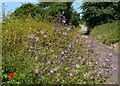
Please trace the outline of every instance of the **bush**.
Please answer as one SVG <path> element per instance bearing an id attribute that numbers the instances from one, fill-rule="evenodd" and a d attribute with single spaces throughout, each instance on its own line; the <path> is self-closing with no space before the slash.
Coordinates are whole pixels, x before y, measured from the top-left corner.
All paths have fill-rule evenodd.
<path id="1" fill-rule="evenodd" d="M 99 40 L 103 43 L 107 45 L 113 44 L 119 42 L 120 42 L 120 39 L 119 34 L 120 28 L 118 26 L 118 22 L 120 22 L 120 21 L 115 21 L 111 23 L 105 23 L 107 24 L 100 25 L 96 27 L 92 30 L 91 34 L 95 36 L 95 38 Z"/>

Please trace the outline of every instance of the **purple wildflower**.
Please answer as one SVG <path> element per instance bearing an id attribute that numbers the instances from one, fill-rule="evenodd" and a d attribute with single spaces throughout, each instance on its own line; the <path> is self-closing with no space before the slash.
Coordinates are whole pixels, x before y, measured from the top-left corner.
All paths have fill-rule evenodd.
<path id="1" fill-rule="evenodd" d="M 60 20 L 57 21 L 60 23 Z"/>
<path id="2" fill-rule="evenodd" d="M 30 37 L 33 38 L 34 38 L 35 35 L 34 34 Z"/>
<path id="3" fill-rule="evenodd" d="M 98 62 L 96 60 L 96 65 L 98 65 Z"/>
<path id="4" fill-rule="evenodd" d="M 27 38 L 32 38 L 29 36 L 27 36 Z"/>
<path id="5" fill-rule="evenodd" d="M 56 61 L 53 61 L 53 63 L 56 63 Z"/>
<path id="6" fill-rule="evenodd" d="M 58 69 L 60 69 L 59 65 L 57 68 Z"/>
<path id="7" fill-rule="evenodd" d="M 74 64 L 70 64 L 70 67 L 76 66 Z"/>
<path id="8" fill-rule="evenodd" d="M 31 45 L 30 48 L 33 48 Z"/>
<path id="9" fill-rule="evenodd" d="M 84 56 L 84 59 L 88 59 L 88 57 L 86 56 Z"/>
<path id="10" fill-rule="evenodd" d="M 116 68 L 113 68 L 113 71 L 116 71 Z"/>
<path id="11" fill-rule="evenodd" d="M 90 47 L 90 45 L 86 46 L 89 47 Z"/>
<path id="12" fill-rule="evenodd" d="M 64 24 L 66 22 L 64 18 L 62 21 Z"/>
<path id="13" fill-rule="evenodd" d="M 109 60 L 110 59 L 106 59 L 104 60 L 108 62 Z"/>
<path id="14" fill-rule="evenodd" d="M 75 38 L 75 40 L 77 43 L 79 39 Z"/>
<path id="15" fill-rule="evenodd" d="M 109 67 L 113 68 L 114 64 L 113 64 Z"/>
<path id="16" fill-rule="evenodd" d="M 36 39 L 37 42 L 39 38 L 39 37 L 34 38 Z"/>
<path id="17" fill-rule="evenodd" d="M 38 51 L 38 55 L 39 54 L 42 52 Z"/>
<path id="18" fill-rule="evenodd" d="M 110 53 L 109 56 L 113 56 L 113 53 Z"/>
<path id="19" fill-rule="evenodd" d="M 51 69 L 50 72 L 53 73 L 54 71 L 54 69 Z"/>
<path id="20" fill-rule="evenodd" d="M 69 28 L 68 26 L 67 30 L 71 30 L 70 26 Z"/>
<path id="21" fill-rule="evenodd" d="M 70 72 L 69 76 L 73 76 Z"/>
<path id="22" fill-rule="evenodd" d="M 64 62 L 60 61 L 61 62 L 57 62 L 61 64 Z"/>
<path id="23" fill-rule="evenodd" d="M 95 43 L 95 41 L 93 40 L 90 41 L 93 43 Z"/>
<path id="24" fill-rule="evenodd" d="M 50 64 L 50 61 L 47 61 L 48 64 Z"/>
<path id="25" fill-rule="evenodd" d="M 44 34 L 44 30 L 42 30 L 41 33 Z"/>
<path id="26" fill-rule="evenodd" d="M 100 53 L 98 54 L 101 56 L 104 54 Z"/>
<path id="27" fill-rule="evenodd" d="M 65 14 L 64 10 L 63 12 L 62 10 L 62 14 Z"/>
<path id="28" fill-rule="evenodd" d="M 69 46 L 73 48 L 74 48 L 74 44 L 70 43 Z"/>
<path id="29" fill-rule="evenodd" d="M 82 45 L 82 43 L 78 43 L 81 45 Z"/>
<path id="30" fill-rule="evenodd" d="M 35 72 L 38 73 L 39 73 L 39 70 L 41 69 L 37 68 L 36 68 Z"/>
<path id="31" fill-rule="evenodd" d="M 65 53 L 69 52 L 67 51 L 69 50 L 64 50 Z"/>
<path id="32" fill-rule="evenodd" d="M 32 51 L 30 48 L 29 51 Z"/>
<path id="33" fill-rule="evenodd" d="M 109 71 L 109 69 L 106 69 L 106 71 Z"/>
<path id="34" fill-rule="evenodd" d="M 63 51 L 59 54 L 65 54 Z"/>
<path id="35" fill-rule="evenodd" d="M 42 36 L 45 38 L 48 36 L 46 35 Z"/>

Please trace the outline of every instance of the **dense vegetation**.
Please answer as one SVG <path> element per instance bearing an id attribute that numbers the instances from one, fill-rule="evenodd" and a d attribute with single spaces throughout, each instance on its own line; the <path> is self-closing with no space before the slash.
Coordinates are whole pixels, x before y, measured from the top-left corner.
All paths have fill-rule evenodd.
<path id="1" fill-rule="evenodd" d="M 120 41 L 119 36 L 119 32 L 120 28 L 118 27 L 119 21 L 116 21 L 120 19 L 120 12 L 118 11 L 120 11 L 119 7 L 120 9 L 119 5 L 120 7 L 120 2 L 86 2 L 82 4 L 81 9 L 83 10 L 82 14 L 83 14 L 82 20 L 86 25 L 88 28 L 88 34 L 94 34 L 95 38 L 99 40 L 103 43 L 108 45 L 119 42 Z"/>
<path id="2" fill-rule="evenodd" d="M 120 21 L 115 21 L 112 23 L 108 23 L 101 25 L 98 26 L 93 29 L 91 33 L 93 35 L 97 38 L 95 39 L 102 40 L 100 41 L 107 45 L 113 44 L 119 42 L 120 42 L 120 35 L 119 37 L 120 29 L 118 26 L 118 25 Z"/>
<path id="3" fill-rule="evenodd" d="M 112 74 L 116 69 L 114 65 L 114 61 L 112 57 L 114 57 L 113 53 L 110 53 L 105 56 L 104 57 L 102 53 L 94 52 L 93 48 L 94 46 L 95 41 L 89 39 L 85 36 L 82 35 L 84 34 L 78 30 L 81 28 L 76 27 L 79 23 L 78 24 L 79 18 L 77 21 L 78 13 L 73 11 L 71 7 L 71 1 L 70 3 L 66 2 L 65 3 L 61 2 L 57 3 L 46 3 L 42 2 L 44 3 L 39 3 L 38 5 L 34 5 L 30 3 L 26 4 L 24 4 L 19 8 L 3 22 L 2 33 L 2 48 L 3 48 L 2 52 L 3 56 L 2 63 L 2 83 L 5 84 L 101 84 L 105 82 Z M 56 4 L 58 7 L 55 8 Z M 53 19 L 54 22 L 50 21 Z"/>
<path id="4" fill-rule="evenodd" d="M 23 4 L 20 8 L 17 9 L 11 14 L 14 15 L 19 18 L 22 18 L 23 20 L 27 18 L 28 16 L 32 16 L 34 18 L 37 14 L 38 18 L 36 19 L 41 20 L 46 20 L 52 22 L 65 22 L 65 24 L 71 24 L 77 26 L 79 25 L 80 19 L 80 14 L 75 11 L 74 10 L 72 6 L 72 2 L 41 2 L 36 5 L 34 5 L 30 3 Z M 61 15 L 64 13 L 64 16 Z"/>
<path id="5" fill-rule="evenodd" d="M 120 2 L 108 2 L 110 3 L 106 2 L 85 2 L 81 7 L 81 9 L 84 11 L 82 12 L 83 16 L 82 19 L 87 22 L 86 23 L 90 28 L 94 28 L 92 27 L 106 23 L 112 22 L 114 20 L 119 20 L 120 19 L 120 15 L 119 10 L 120 12 L 119 5 L 120 7 Z"/>

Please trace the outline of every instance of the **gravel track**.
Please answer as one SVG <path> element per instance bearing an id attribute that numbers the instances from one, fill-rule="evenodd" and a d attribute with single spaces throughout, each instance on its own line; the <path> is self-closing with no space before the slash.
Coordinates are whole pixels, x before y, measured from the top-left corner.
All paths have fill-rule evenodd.
<path id="1" fill-rule="evenodd" d="M 120 53 L 119 53 L 115 50 L 114 49 L 110 49 L 110 48 L 103 44 L 99 41 L 95 39 L 95 38 L 90 35 L 86 36 L 89 38 L 87 39 L 94 40 L 95 41 L 94 48 L 93 47 L 94 52 L 96 52 L 104 54 L 103 56 L 110 53 L 113 53 L 114 57 L 112 58 L 115 60 L 114 64 L 116 69 L 118 69 L 110 76 L 109 80 L 108 78 L 104 84 L 111 84 L 109 83 L 114 84 L 119 84 L 119 86 L 120 86 L 120 83 L 117 81 L 120 80 L 120 72 L 117 70 L 120 69 L 120 58 L 117 57 L 120 57 Z M 85 26 L 81 25 L 81 29 L 84 33 L 84 30 L 87 28 Z"/>

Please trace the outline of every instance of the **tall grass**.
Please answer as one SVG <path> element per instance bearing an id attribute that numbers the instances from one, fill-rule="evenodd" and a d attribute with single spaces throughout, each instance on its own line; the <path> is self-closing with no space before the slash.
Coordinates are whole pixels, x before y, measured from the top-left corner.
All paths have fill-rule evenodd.
<path id="1" fill-rule="evenodd" d="M 120 28 L 118 26 L 118 22 L 120 22 L 120 21 L 115 21 L 111 23 L 105 23 L 107 24 L 100 25 L 96 27 L 92 30 L 91 34 L 95 36 L 95 38 L 99 40 L 103 43 L 107 45 L 113 44 L 119 42 L 120 42 L 119 31 L 120 33 Z"/>

